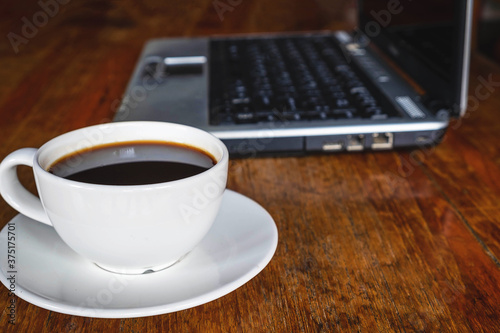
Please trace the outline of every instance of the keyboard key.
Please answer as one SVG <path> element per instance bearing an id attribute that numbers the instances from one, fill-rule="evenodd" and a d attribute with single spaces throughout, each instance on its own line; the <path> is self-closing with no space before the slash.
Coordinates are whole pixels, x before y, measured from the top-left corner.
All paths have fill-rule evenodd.
<path id="1" fill-rule="evenodd" d="M 250 112 L 242 112 L 240 113 L 236 113 L 235 116 L 235 121 L 238 123 L 251 123 L 256 121 L 257 119 L 254 113 Z"/>
<path id="2" fill-rule="evenodd" d="M 371 118 L 373 120 L 380 120 L 387 119 L 388 117 L 388 115 L 386 114 L 378 114 L 376 115 L 372 115 Z"/>
<path id="3" fill-rule="evenodd" d="M 359 118 L 359 115 L 358 117 L 355 109 L 336 109 L 331 112 L 337 120 L 338 119 L 348 119 Z"/>
<path id="4" fill-rule="evenodd" d="M 250 102 L 250 98 L 248 97 L 240 97 L 232 99 L 232 104 L 249 104 Z"/>
<path id="5" fill-rule="evenodd" d="M 350 107 L 350 103 L 347 99 L 343 98 L 339 98 L 341 99 L 336 99 L 334 103 L 335 103 L 335 106 L 341 108 L 345 108 Z"/>
<path id="6" fill-rule="evenodd" d="M 282 113 L 284 119 L 289 120 L 293 120 L 295 121 L 302 120 L 303 116 L 306 116 L 302 113 L 298 112 L 290 112 L 286 111 Z"/>

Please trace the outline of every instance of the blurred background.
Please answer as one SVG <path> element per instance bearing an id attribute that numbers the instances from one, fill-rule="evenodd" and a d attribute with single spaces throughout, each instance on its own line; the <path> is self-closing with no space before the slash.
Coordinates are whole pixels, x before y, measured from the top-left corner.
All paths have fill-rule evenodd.
<path id="1" fill-rule="evenodd" d="M 477 51 L 487 59 L 497 64 L 500 64 L 500 0 L 480 0 L 477 9 L 477 30 L 476 34 L 477 44 Z"/>
<path id="2" fill-rule="evenodd" d="M 21 113 L 8 119 L 0 119 L 0 124 L 22 116 L 22 110 L 27 110 L 55 80 L 58 87 L 64 86 L 66 90 L 52 91 L 50 97 L 68 99 L 68 106 L 72 105 L 70 101 L 80 98 L 79 107 L 93 107 L 98 116 L 88 120 L 88 124 L 95 123 L 96 119 L 103 121 L 108 119 L 117 106 L 145 41 L 151 38 L 173 36 L 190 36 L 287 31 L 352 29 L 356 26 L 355 0 L 316 0 L 308 1 L 272 0 L 198 0 L 170 1 L 147 0 L 143 1 L 71 0 L 3 1 L 0 7 L 0 56 L 1 62 L 0 75 L 9 79 L 0 81 L 0 105 Z M 474 14 L 473 51 L 484 65 L 497 68 L 500 63 L 500 0 L 476 0 Z M 85 96 L 81 94 L 83 86 L 93 89 L 105 89 L 107 97 L 100 101 L 84 100 Z M 95 78 L 103 71 L 107 73 L 106 82 L 96 82 Z M 54 61 L 58 64 L 47 69 L 44 64 Z M 20 84 L 30 88 L 30 92 L 18 89 Z M 64 116 L 62 120 L 71 122 L 71 116 Z M 38 85 L 40 90 L 32 89 Z"/>

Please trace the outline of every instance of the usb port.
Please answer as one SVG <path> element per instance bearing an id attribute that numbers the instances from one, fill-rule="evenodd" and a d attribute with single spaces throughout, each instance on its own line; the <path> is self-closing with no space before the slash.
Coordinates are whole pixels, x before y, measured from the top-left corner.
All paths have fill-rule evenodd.
<path id="1" fill-rule="evenodd" d="M 374 133 L 372 137 L 373 141 L 372 142 L 371 148 L 374 149 L 391 149 L 393 146 L 393 134 L 391 133 Z"/>
<path id="2" fill-rule="evenodd" d="M 338 141 L 336 142 L 327 142 L 323 143 L 322 148 L 323 151 L 339 151 L 343 149 L 344 145 L 343 141 Z"/>
<path id="3" fill-rule="evenodd" d="M 365 138 L 364 135 L 348 135 L 347 138 L 347 144 L 346 149 L 349 151 L 360 151 L 364 149 L 364 142 Z"/>

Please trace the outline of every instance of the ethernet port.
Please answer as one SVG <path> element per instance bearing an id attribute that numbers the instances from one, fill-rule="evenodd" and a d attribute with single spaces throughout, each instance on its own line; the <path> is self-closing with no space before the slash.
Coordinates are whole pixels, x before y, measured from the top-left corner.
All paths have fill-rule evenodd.
<path id="1" fill-rule="evenodd" d="M 347 138 L 347 142 L 346 149 L 349 151 L 360 151 L 364 149 L 364 143 L 365 139 L 364 135 L 360 134 L 362 135 L 348 135 Z"/>
<path id="2" fill-rule="evenodd" d="M 372 143 L 371 148 L 375 150 L 376 149 L 391 149 L 393 146 L 393 134 L 391 133 L 374 133 L 372 137 Z"/>

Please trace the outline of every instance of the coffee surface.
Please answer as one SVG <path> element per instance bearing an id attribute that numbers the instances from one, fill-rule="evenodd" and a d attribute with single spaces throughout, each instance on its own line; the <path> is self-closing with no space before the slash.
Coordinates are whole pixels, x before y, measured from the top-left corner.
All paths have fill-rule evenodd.
<path id="1" fill-rule="evenodd" d="M 214 158 L 202 150 L 192 147 L 175 143 L 159 142 L 142 142 L 138 141 L 98 146 L 71 154 L 55 162 L 47 171 L 59 176 L 68 179 L 86 183 L 109 185 L 137 185 L 152 184 L 173 181 L 196 175 L 207 170 L 216 164 Z"/>

